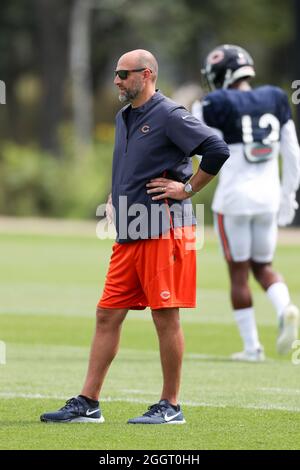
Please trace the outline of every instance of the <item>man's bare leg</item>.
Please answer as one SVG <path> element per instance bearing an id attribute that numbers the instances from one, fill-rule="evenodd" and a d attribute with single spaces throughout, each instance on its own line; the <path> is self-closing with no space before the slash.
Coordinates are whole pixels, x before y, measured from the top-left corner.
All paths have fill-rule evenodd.
<path id="1" fill-rule="evenodd" d="M 163 387 L 161 397 L 163 399 L 167 399 L 172 405 L 177 405 L 180 385 L 182 363 L 184 348 L 184 338 L 182 329 L 180 325 L 179 311 L 178 307 L 169 309 L 153 310 L 152 315 L 156 328 L 158 336 L 163 377 Z"/>
<path id="2" fill-rule="evenodd" d="M 96 329 L 91 348 L 88 369 L 86 379 L 81 394 L 94 400 L 98 400 L 99 394 L 107 372 L 112 361 L 117 353 L 119 345 L 122 323 L 126 316 L 128 310 L 124 309 L 102 309 L 98 308 L 96 315 Z"/>

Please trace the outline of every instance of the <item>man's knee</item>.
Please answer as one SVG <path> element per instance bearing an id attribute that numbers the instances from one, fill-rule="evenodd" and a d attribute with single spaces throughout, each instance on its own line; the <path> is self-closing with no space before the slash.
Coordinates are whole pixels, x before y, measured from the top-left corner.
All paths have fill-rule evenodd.
<path id="1" fill-rule="evenodd" d="M 252 271 L 255 278 L 258 282 L 262 282 L 265 277 L 272 271 L 270 263 L 260 263 L 252 261 L 251 266 Z"/>
<path id="2" fill-rule="evenodd" d="M 176 330 L 180 328 L 180 324 L 179 309 L 161 309 L 159 310 L 152 310 L 152 317 L 156 327 L 159 331 L 162 331 L 168 329 L 168 330 L 172 329 Z"/>
<path id="3" fill-rule="evenodd" d="M 273 283 L 275 282 L 282 281 L 282 279 L 281 275 L 273 270 L 272 265 L 271 263 L 260 263 L 252 261 L 251 266 L 252 271 L 255 278 L 260 285 L 266 289 Z"/>
<path id="4" fill-rule="evenodd" d="M 117 327 L 122 324 L 122 323 L 126 316 L 127 310 L 104 309 L 102 308 L 97 307 L 96 314 L 96 324 L 97 328 L 106 329 L 112 329 Z"/>
<path id="5" fill-rule="evenodd" d="M 249 263 L 250 262 L 247 261 L 243 262 L 230 262 L 229 265 L 230 276 L 232 284 L 233 284 L 238 287 L 242 287 L 247 285 L 248 284 L 249 272 Z"/>

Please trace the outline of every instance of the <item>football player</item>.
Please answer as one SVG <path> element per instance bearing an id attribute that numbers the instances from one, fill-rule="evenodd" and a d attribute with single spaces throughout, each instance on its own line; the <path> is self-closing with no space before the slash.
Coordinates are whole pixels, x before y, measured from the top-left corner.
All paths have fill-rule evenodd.
<path id="1" fill-rule="evenodd" d="M 265 360 L 264 350 L 258 335 L 251 293 L 248 280 L 250 271 L 265 291 L 277 313 L 279 325 L 279 334 L 277 340 L 277 350 L 281 355 L 289 352 L 298 332 L 299 312 L 297 307 L 291 303 L 288 287 L 281 276 L 271 267 L 277 239 L 277 225 L 284 226 L 292 222 L 298 205 L 295 196 L 300 180 L 300 151 L 287 97 L 281 88 L 269 85 L 251 88 L 250 81 L 255 75 L 254 63 L 248 52 L 237 45 L 221 45 L 208 53 L 203 71 L 211 91 L 202 102 L 196 101 L 192 108 L 192 113 L 220 133 L 229 146 L 231 156 L 221 169 L 218 186 L 214 195 L 212 207 L 214 214 L 215 225 L 228 266 L 231 285 L 231 298 L 234 315 L 244 346 L 243 351 L 233 354 L 232 359 L 257 362 Z M 282 157 L 282 176 L 280 181 L 278 159 L 280 153 Z"/>

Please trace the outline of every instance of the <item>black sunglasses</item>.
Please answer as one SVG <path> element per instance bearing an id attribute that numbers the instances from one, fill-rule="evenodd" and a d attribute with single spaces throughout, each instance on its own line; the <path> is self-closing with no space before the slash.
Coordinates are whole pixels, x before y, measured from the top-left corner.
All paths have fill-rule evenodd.
<path id="1" fill-rule="evenodd" d="M 115 76 L 118 76 L 121 80 L 125 80 L 127 79 L 130 72 L 140 72 L 146 70 L 146 68 L 139 68 L 141 69 L 124 70 L 115 70 L 114 72 Z"/>

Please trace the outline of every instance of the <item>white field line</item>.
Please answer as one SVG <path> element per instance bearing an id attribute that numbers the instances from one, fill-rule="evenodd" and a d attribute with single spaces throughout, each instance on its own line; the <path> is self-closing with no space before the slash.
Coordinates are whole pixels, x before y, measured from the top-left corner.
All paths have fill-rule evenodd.
<path id="1" fill-rule="evenodd" d="M 195 359 L 217 361 L 224 361 L 229 362 L 233 364 L 239 365 L 243 364 L 243 365 L 247 364 L 261 366 L 259 365 L 267 364 L 271 362 L 275 362 L 275 359 L 267 358 L 266 361 L 257 364 L 252 362 L 244 361 L 237 361 L 232 359 L 230 355 L 225 356 L 221 355 L 208 354 L 196 353 L 184 353 L 184 359 Z M 120 354 L 124 353 L 124 354 L 128 353 L 137 354 L 141 350 L 126 348 L 120 349 Z M 152 350 L 146 350 L 142 353 L 149 355 L 158 356 L 160 352 Z"/>
<path id="2" fill-rule="evenodd" d="M 78 220 L 60 219 L 46 218 L 24 217 L 0 216 L 0 233 L 36 234 L 41 235 L 55 235 L 80 236 L 84 235 L 90 237 L 96 238 L 96 227 L 99 219 L 91 220 Z M 300 239 L 299 235 L 300 231 L 299 227 L 288 227 L 279 229 L 278 239 L 280 244 L 288 244 L 299 245 Z M 205 241 L 217 240 L 214 230 L 211 226 L 205 225 Z"/>
<path id="3" fill-rule="evenodd" d="M 276 362 L 276 359 L 268 358 L 263 362 L 259 363 L 255 363 L 246 361 L 236 361 L 232 359 L 230 355 L 220 355 L 200 353 L 184 353 L 184 360 L 196 359 L 210 361 L 222 361 L 234 364 L 235 365 L 246 365 L 255 366 L 259 367 L 267 364 Z M 128 354 L 136 356 L 141 353 L 145 356 L 151 356 L 155 358 L 159 357 L 159 351 L 151 350 L 142 350 L 130 348 L 121 348 L 118 354 L 118 357 Z M 50 347 L 54 350 L 55 349 L 66 349 L 70 350 L 84 353 L 89 350 L 89 346 L 81 346 L 59 345 L 53 345 Z M 9 343 L 10 346 L 26 348 L 29 345 L 26 343 Z M 47 349 L 47 354 L 49 351 L 49 345 L 45 346 L 44 344 L 35 344 L 34 347 L 36 348 Z"/>
<path id="4" fill-rule="evenodd" d="M 77 318 L 94 319 L 94 305 L 90 305 L 88 298 L 89 294 L 91 299 L 94 295 L 93 290 L 97 293 L 99 289 L 91 287 L 90 289 L 85 288 L 86 308 L 81 307 L 77 304 L 65 305 L 72 292 L 78 290 L 78 285 L 75 284 L 66 290 L 66 286 L 57 286 L 48 284 L 33 282 L 24 282 L 16 284 L 6 283 L 0 284 L 0 295 L 1 299 L 0 314 L 25 315 L 44 317 L 59 316 L 67 319 L 74 316 Z M 199 326 L 199 335 L 204 325 L 234 325 L 228 309 L 224 309 L 222 316 L 218 312 L 211 315 L 202 314 L 200 306 L 181 313 L 181 324 L 194 324 Z M 37 305 L 21 306 L 19 302 L 12 300 L 15 293 L 16 289 L 25 295 L 34 296 L 39 289 L 42 289 L 44 298 L 49 299 L 49 302 L 44 305 Z M 136 320 L 143 321 L 153 325 L 150 309 L 148 308 L 142 313 L 134 311 L 130 311 L 128 315 L 127 321 Z M 55 305 L 52 301 L 54 294 L 58 288 L 64 296 L 63 305 Z M 270 318 L 258 319 L 258 326 L 273 326 L 276 324 L 271 316 Z M 203 295 L 203 290 L 197 287 L 197 296 L 199 300 Z M 219 293 L 222 291 L 210 289 L 210 296 L 215 292 Z M 87 313 L 82 313 L 84 309 Z M 225 291 L 223 293 L 225 297 Z"/>
<path id="5" fill-rule="evenodd" d="M 212 359 L 231 360 L 229 355 L 227 356 L 209 354 L 195 353 L 185 353 L 183 358 L 194 359 Z M 135 355 L 141 351 L 136 349 L 130 348 L 120 348 L 120 353 L 128 354 L 132 354 Z M 146 350 L 142 352 L 144 353 L 143 354 L 154 356 L 159 356 L 159 351 L 151 350 Z"/>
<path id="6" fill-rule="evenodd" d="M 258 388 L 252 391 L 254 391 L 268 393 L 279 393 L 291 395 L 298 395 L 300 394 L 300 390 L 298 389 L 273 388 L 269 388 L 263 387 L 265 388 Z M 147 391 L 134 389 L 135 390 L 129 389 L 122 389 L 121 392 L 126 394 L 141 395 L 146 396 L 144 395 L 151 396 L 157 396 L 157 392 L 151 391 L 152 392 Z M 204 391 L 209 392 L 209 388 Z"/>
<path id="7" fill-rule="evenodd" d="M 280 388 L 271 387 L 269 388 L 264 387 L 262 388 L 258 388 L 257 390 L 262 392 L 269 393 L 276 393 L 274 394 L 280 393 L 288 395 L 300 395 L 300 389 L 296 389 Z"/>
<path id="8" fill-rule="evenodd" d="M 182 404 L 191 407 L 218 408 L 230 408 L 255 410 L 274 411 L 282 411 L 295 412 L 300 413 L 300 407 L 287 406 L 281 405 L 237 405 L 221 403 L 193 402 L 195 401 L 183 401 Z M 0 392 L 0 397 L 8 399 L 22 398 L 27 399 L 53 399 L 66 400 L 66 397 L 61 395 L 48 395 L 38 394 L 6 392 Z M 149 400 L 137 398 L 109 397 L 105 397 L 100 400 L 101 403 L 112 402 L 122 402 L 144 404 L 149 404 Z"/>

